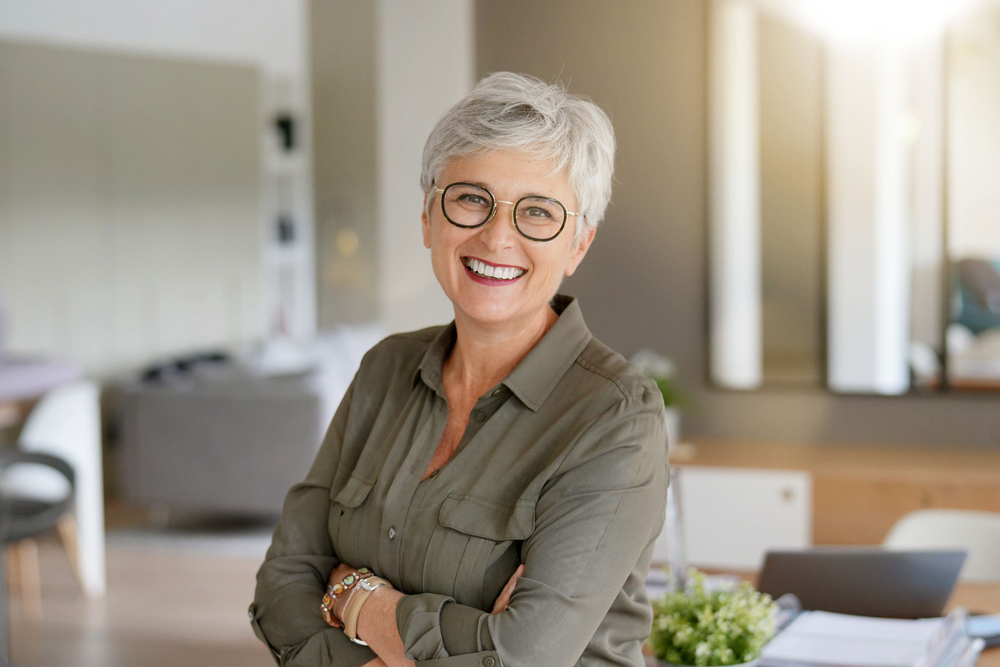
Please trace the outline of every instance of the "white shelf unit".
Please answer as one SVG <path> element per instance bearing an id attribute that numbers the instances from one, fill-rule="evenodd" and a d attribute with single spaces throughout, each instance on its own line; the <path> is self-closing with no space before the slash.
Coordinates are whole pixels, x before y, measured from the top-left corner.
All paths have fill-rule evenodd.
<path id="1" fill-rule="evenodd" d="M 264 301 L 265 332 L 268 339 L 283 338 L 302 340 L 315 336 L 316 328 L 315 244 L 309 146 L 308 89 L 305 83 L 284 77 L 263 76 L 261 95 L 261 226 L 263 238 L 262 278 Z M 279 119 L 284 119 L 292 141 L 286 145 L 285 137 L 279 125 Z"/>

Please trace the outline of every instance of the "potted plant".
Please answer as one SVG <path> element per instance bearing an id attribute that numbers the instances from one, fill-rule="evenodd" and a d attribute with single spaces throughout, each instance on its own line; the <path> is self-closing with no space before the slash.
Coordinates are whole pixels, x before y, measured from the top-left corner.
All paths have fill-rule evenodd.
<path id="1" fill-rule="evenodd" d="M 669 448 L 673 448 L 680 443 L 681 407 L 684 402 L 684 397 L 678 385 L 676 367 L 672 359 L 649 350 L 643 350 L 633 355 L 631 362 L 637 365 L 642 373 L 654 380 L 663 397 L 665 409 L 665 417 Z"/>
<path id="2" fill-rule="evenodd" d="M 656 657 L 664 665 L 690 665 L 700 667 L 756 664 L 764 645 L 774 636 L 776 628 L 777 606 L 768 595 L 757 592 L 749 583 L 706 590 L 704 573 L 693 570 L 689 573 L 687 590 L 671 591 L 652 602 L 654 617 L 648 645 Z"/>

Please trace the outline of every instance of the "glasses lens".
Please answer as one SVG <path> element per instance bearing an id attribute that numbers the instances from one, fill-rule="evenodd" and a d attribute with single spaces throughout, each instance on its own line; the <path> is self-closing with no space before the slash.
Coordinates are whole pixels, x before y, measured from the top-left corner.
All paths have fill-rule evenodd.
<path id="1" fill-rule="evenodd" d="M 536 240 L 549 240 L 559 234 L 565 224 L 566 216 L 566 211 L 562 204 L 556 200 L 539 197 L 526 197 L 518 202 L 515 220 L 518 229 L 523 235 Z"/>
<path id="2" fill-rule="evenodd" d="M 447 187 L 442 196 L 442 203 L 444 214 L 449 221 L 456 225 L 464 227 L 475 227 L 484 223 L 488 218 L 493 208 L 493 199 L 489 192 L 482 188 L 470 184 L 456 183 Z"/>

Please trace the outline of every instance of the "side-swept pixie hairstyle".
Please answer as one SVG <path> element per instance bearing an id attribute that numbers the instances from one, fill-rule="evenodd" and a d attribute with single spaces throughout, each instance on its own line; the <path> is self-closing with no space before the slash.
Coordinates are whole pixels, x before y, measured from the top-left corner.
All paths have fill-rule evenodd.
<path id="1" fill-rule="evenodd" d="M 612 124 L 605 112 L 587 98 L 569 94 L 563 85 L 546 83 L 534 77 L 506 72 L 488 75 L 437 123 L 425 144 L 422 161 L 421 186 L 428 196 L 440 173 L 452 160 L 484 152 L 505 151 L 526 153 L 549 160 L 554 164 L 556 173 L 565 173 L 578 201 L 578 207 L 585 217 L 577 229 L 576 240 L 580 240 L 585 230 L 596 228 L 603 218 L 611 195 L 614 168 L 615 140 Z"/>

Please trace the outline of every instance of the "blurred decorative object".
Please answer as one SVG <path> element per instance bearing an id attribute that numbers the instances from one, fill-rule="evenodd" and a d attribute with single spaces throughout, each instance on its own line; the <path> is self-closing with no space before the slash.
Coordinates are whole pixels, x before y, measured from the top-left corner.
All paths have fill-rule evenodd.
<path id="1" fill-rule="evenodd" d="M 1000 583 L 1000 513 L 981 511 L 949 509 L 925 509 L 912 512 L 896 522 L 885 538 L 883 547 L 900 550 L 911 549 L 960 548 L 969 552 L 959 578 L 963 581 L 988 582 Z"/>
<path id="2" fill-rule="evenodd" d="M 290 113 L 279 113 L 274 120 L 274 124 L 280 138 L 280 143 L 286 152 L 290 152 L 294 150 L 296 146 L 295 121 Z"/>
<path id="3" fill-rule="evenodd" d="M 1000 261 L 989 261 L 981 259 L 966 258 L 958 261 L 955 268 L 958 288 L 959 312 L 956 321 L 966 325 L 976 334 L 988 328 L 1000 327 Z"/>
<path id="4" fill-rule="evenodd" d="M 684 396 L 679 388 L 676 376 L 676 366 L 672 359 L 647 349 L 643 349 L 633 355 L 631 362 L 637 366 L 641 372 L 655 381 L 663 397 L 665 409 L 665 418 L 668 440 L 668 446 L 672 448 L 680 444 L 681 428 L 681 409 L 685 402 Z"/>
<path id="5" fill-rule="evenodd" d="M 285 244 L 293 243 L 295 239 L 295 229 L 292 217 L 288 214 L 281 214 L 278 218 L 276 226 L 277 230 L 277 238 L 280 244 Z"/>
<path id="6" fill-rule="evenodd" d="M 1000 260 L 989 260 L 966 258 L 956 262 L 954 268 L 954 282 L 952 296 L 952 315 L 946 336 L 948 385 L 957 389 L 1000 390 Z"/>
<path id="7" fill-rule="evenodd" d="M 708 590 L 704 573 L 694 570 L 689 572 L 687 590 L 670 592 L 652 602 L 654 617 L 648 642 L 651 649 L 661 664 L 706 666 L 755 665 L 765 644 L 774 636 L 778 609 L 769 596 L 759 593 L 747 581 L 735 586 L 721 586 Z"/>
<path id="8" fill-rule="evenodd" d="M 940 380 L 941 363 L 937 354 L 931 346 L 919 341 L 911 341 L 909 351 L 909 362 L 914 386 L 928 388 L 935 387 Z"/>
<path id="9" fill-rule="evenodd" d="M 59 520 L 59 531 L 80 585 L 85 594 L 91 597 L 102 596 L 105 591 L 104 492 L 99 399 L 99 387 L 94 381 L 80 380 L 53 389 L 45 394 L 30 413 L 18 440 L 18 447 L 24 452 L 53 455 L 66 460 L 72 467 L 76 476 L 74 496 L 75 512 Z M 65 480 L 53 471 L 24 466 L 7 473 L 0 484 L 3 493 L 43 503 L 51 503 L 67 494 Z"/>

